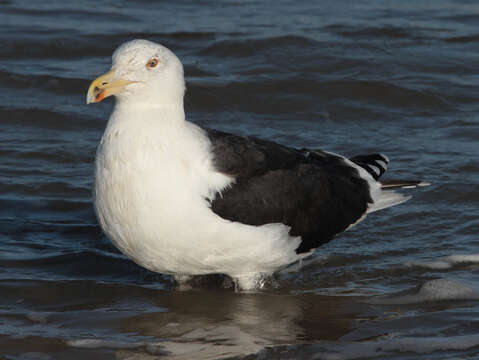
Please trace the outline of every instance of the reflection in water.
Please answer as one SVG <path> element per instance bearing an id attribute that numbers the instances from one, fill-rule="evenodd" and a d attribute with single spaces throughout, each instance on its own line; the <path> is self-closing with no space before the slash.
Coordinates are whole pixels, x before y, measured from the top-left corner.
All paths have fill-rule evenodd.
<path id="1" fill-rule="evenodd" d="M 261 293 L 242 293 L 192 291 L 164 293 L 156 299 L 159 306 L 169 308 L 168 313 L 161 312 L 147 313 L 124 319 L 121 326 L 123 332 L 138 333 L 144 336 L 160 338 L 174 338 L 174 341 L 167 341 L 147 346 L 147 352 L 159 353 L 198 359 L 208 359 L 218 356 L 230 356 L 256 353 L 267 346 L 283 344 L 294 344 L 316 340 L 336 340 L 349 332 L 354 325 L 354 318 L 358 317 L 364 306 L 349 298 L 312 295 L 308 294 L 288 295 Z"/>
<path id="2" fill-rule="evenodd" d="M 434 352 L 443 349 L 458 350 L 473 348 L 479 344 L 479 339 L 472 325 L 457 330 L 465 335 L 461 337 L 450 337 L 447 329 L 470 316 L 468 307 L 453 302 L 430 304 L 420 307 L 404 304 L 400 306 L 372 304 L 372 299 L 356 296 L 332 296 L 309 293 L 236 293 L 217 289 L 184 291 L 147 289 L 139 287 L 107 286 L 93 291 L 105 304 L 105 311 L 88 312 L 79 319 L 75 310 L 65 316 L 62 311 L 44 318 L 42 322 L 62 328 L 63 337 L 67 328 L 76 330 L 74 339 L 66 341 L 70 349 L 99 348 L 112 352 L 119 359 L 151 359 L 157 357 L 176 359 L 207 359 L 239 357 L 265 352 L 267 358 L 283 354 L 287 358 L 354 359 L 362 353 L 366 358 L 406 351 Z M 73 304 L 70 293 L 76 296 L 79 292 L 65 292 L 64 304 Z M 437 319 L 437 311 L 448 312 L 448 317 Z M 421 328 L 423 337 L 415 337 L 416 328 Z M 78 337 L 79 331 L 88 336 Z M 438 329 L 445 329 L 443 335 Z"/>
<path id="3" fill-rule="evenodd" d="M 237 293 L 217 289 L 181 291 L 174 289 L 149 288 L 135 285 L 110 284 L 88 281 L 53 282 L 47 281 L 0 281 L 0 333 L 7 336 L 0 337 L 0 348 L 5 354 L 14 356 L 19 348 L 38 353 L 55 353 L 59 359 L 84 358 L 85 348 L 120 359 L 152 359 L 158 357 L 176 359 L 207 359 L 241 357 L 265 352 L 267 358 L 275 358 L 279 352 L 288 358 L 355 359 L 359 353 L 377 356 L 388 352 L 424 350 L 433 352 L 439 349 L 468 349 L 478 346 L 477 326 L 469 314 L 472 304 L 452 302 L 450 296 L 440 298 L 434 297 L 435 301 L 442 299 L 450 301 L 416 305 L 394 301 L 382 304 L 360 296 L 331 296 L 290 290 L 256 293 Z M 424 284 L 429 289 L 451 289 L 451 281 L 431 281 Z M 451 328 L 464 337 L 449 336 Z M 415 334 L 420 327 L 422 336 L 417 338 Z M 405 295 L 399 292 L 396 297 L 401 300 Z M 438 319 L 437 312 L 448 314 Z M 430 340 L 436 336 L 443 336 L 441 340 Z"/>
<path id="4" fill-rule="evenodd" d="M 371 306 L 359 302 L 360 297 L 336 297 L 304 293 L 292 294 L 288 292 L 237 293 L 218 289 L 179 291 L 175 289 L 154 289 L 140 286 L 120 284 L 110 284 L 87 281 L 52 282 L 48 281 L 2 281 L 0 285 L 0 292 L 5 295 L 0 302 L 0 332 L 10 336 L 11 340 L 0 338 L 0 349 L 18 348 L 18 337 L 30 350 L 42 352 L 47 348 L 70 359 L 88 348 L 116 355 L 120 358 L 132 356 L 137 359 L 160 355 L 188 359 L 207 359 L 254 354 L 269 346 L 310 343 L 319 340 L 337 340 L 355 329 L 356 320 L 365 318 Z M 6 313 L 1 310 L 5 303 L 17 305 Z M 16 326 L 7 326 L 6 320 L 15 322 Z"/>

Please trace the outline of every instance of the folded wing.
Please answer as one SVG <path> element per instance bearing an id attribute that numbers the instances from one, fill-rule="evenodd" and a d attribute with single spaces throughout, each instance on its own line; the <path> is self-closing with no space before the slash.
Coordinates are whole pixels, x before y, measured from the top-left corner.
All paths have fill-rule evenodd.
<path id="1" fill-rule="evenodd" d="M 269 223 L 282 223 L 291 227 L 290 234 L 294 236 L 301 236 L 302 242 L 295 252 L 300 253 L 307 252 L 329 241 L 337 234 L 342 232 L 362 218 L 367 212 L 369 205 L 373 202 L 368 181 L 374 181 L 358 171 L 357 165 L 343 157 L 319 150 L 297 149 L 291 148 L 272 142 L 251 137 L 238 136 L 209 129 L 205 129 L 210 140 L 214 157 L 214 165 L 217 171 L 227 174 L 235 178 L 233 185 L 216 196 L 211 203 L 211 209 L 220 216 L 229 220 L 257 226 Z"/>

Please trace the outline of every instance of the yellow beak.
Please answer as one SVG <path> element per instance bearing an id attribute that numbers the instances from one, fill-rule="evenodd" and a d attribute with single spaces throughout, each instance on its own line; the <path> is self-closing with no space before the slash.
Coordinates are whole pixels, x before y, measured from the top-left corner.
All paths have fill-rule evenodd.
<path id="1" fill-rule="evenodd" d="M 93 103 L 97 103 L 110 96 L 118 93 L 122 91 L 125 86 L 131 83 L 133 83 L 136 81 L 131 81 L 120 79 L 114 81 L 114 71 L 113 69 L 94 80 L 90 85 L 88 90 L 87 97 L 87 104 Z"/>

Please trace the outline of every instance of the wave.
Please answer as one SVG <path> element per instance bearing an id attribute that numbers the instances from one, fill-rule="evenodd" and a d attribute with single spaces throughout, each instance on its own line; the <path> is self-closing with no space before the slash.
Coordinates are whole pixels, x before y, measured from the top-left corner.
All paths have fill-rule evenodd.
<path id="1" fill-rule="evenodd" d="M 340 360 L 381 359 L 392 359 L 396 358 L 407 359 L 428 359 L 432 356 L 424 355 L 433 353 L 432 357 L 445 355 L 450 359 L 463 359 L 465 354 L 473 358 L 477 355 L 476 349 L 479 345 L 479 335 L 473 334 L 450 336 L 445 334 L 437 333 L 426 336 L 414 336 L 410 334 L 405 336 L 400 332 L 384 334 L 358 341 L 323 341 L 319 344 L 308 344 L 301 346 L 296 345 L 278 346 L 271 346 L 257 354 L 262 358 L 266 359 L 275 358 L 315 360 Z M 453 357 L 458 352 L 459 357 Z M 250 359 L 249 356 L 242 359 Z"/>
<path id="2" fill-rule="evenodd" d="M 441 278 L 427 281 L 422 285 L 411 290 L 403 291 L 399 293 L 382 297 L 376 297 L 368 300 L 367 302 L 371 304 L 391 305 L 423 303 L 427 302 L 461 300 L 479 300 L 479 291 L 475 288 L 454 280 Z"/>
<path id="3" fill-rule="evenodd" d="M 409 27 L 408 28 L 393 26 L 366 27 L 362 26 L 350 26 L 339 24 L 334 24 L 323 28 L 326 30 L 345 37 L 357 39 L 358 38 L 364 38 L 370 40 L 384 40 L 384 38 L 397 39 L 407 39 L 416 40 L 427 39 L 422 33 L 431 29 Z"/>
<path id="4" fill-rule="evenodd" d="M 44 168 L 47 164 L 51 166 L 51 163 L 60 164 L 71 164 L 73 160 L 76 164 L 81 163 L 93 164 L 94 158 L 94 151 L 87 151 L 79 152 L 78 146 L 72 146 L 72 148 L 59 150 L 54 146 L 33 146 L 28 149 L 21 148 L 0 150 L 0 156 L 4 156 L 6 160 L 6 163 L 10 163 L 7 172 L 11 175 L 19 176 L 24 175 L 36 176 L 47 175 L 48 173 Z M 37 168 L 31 168 L 29 162 L 30 160 L 35 161 Z"/>
<path id="5" fill-rule="evenodd" d="M 474 43 L 479 42 L 479 35 L 469 35 L 465 36 L 458 36 L 446 38 L 445 41 L 451 43 Z"/>
<path id="6" fill-rule="evenodd" d="M 30 89 L 35 88 L 45 90 L 59 94 L 77 94 L 81 88 L 87 90 L 91 80 L 76 78 L 68 78 L 44 75 L 22 74 L 0 71 L 0 86 L 8 88 Z"/>
<path id="7" fill-rule="evenodd" d="M 474 182 L 467 182 L 467 177 L 452 183 L 450 182 L 443 181 L 429 190 L 424 192 L 421 196 L 424 201 L 430 201 L 433 203 L 442 203 L 446 202 L 449 204 L 457 205 L 461 204 L 466 205 L 471 205 L 476 204 L 479 200 L 479 185 L 473 181 Z M 469 214 L 462 214 L 466 216 Z M 461 163 L 456 165 L 462 165 Z"/>
<path id="8" fill-rule="evenodd" d="M 15 198 L 14 195 L 10 195 L 10 198 L 4 198 L 0 199 L 0 214 L 5 215 L 12 215 L 17 213 L 30 214 L 27 221 L 33 220 L 39 217 L 43 219 L 57 219 L 56 214 L 60 214 L 64 216 L 69 213 L 74 213 L 86 215 L 94 214 L 90 200 L 85 200 L 85 192 L 90 193 L 89 188 L 74 191 L 78 195 L 74 197 L 62 197 L 58 199 L 49 199 L 39 193 L 35 193 L 35 198 Z M 40 230 L 49 232 L 62 224 L 57 220 L 55 222 L 47 226 L 48 223 L 41 223 Z M 94 220 L 94 216 L 82 216 L 82 218 L 89 218 Z M 80 230 L 71 223 L 75 232 Z M 85 224 L 88 228 L 91 225 Z M 35 214 L 38 216 L 30 216 Z"/>
<path id="9" fill-rule="evenodd" d="M 144 39 L 154 41 L 166 40 L 185 41 L 189 42 L 192 41 L 196 41 L 215 40 L 218 34 L 214 32 L 200 32 L 202 31 L 195 32 L 182 31 L 178 32 L 133 32 L 110 34 L 97 34 L 85 36 L 88 40 L 94 39 L 105 42 L 117 41 L 121 40 L 124 41 L 129 38 L 138 39 Z M 229 35 L 234 35 L 234 33 L 230 33 Z M 181 43 L 177 44 L 181 46 Z"/>
<path id="10" fill-rule="evenodd" d="M 65 59 L 100 56 L 110 57 L 115 45 L 104 46 L 104 43 L 94 40 L 85 39 L 81 37 L 59 37 L 42 41 L 41 43 L 34 39 L 23 39 L 19 41 L 16 37 L 4 41 L 0 50 L 0 59 L 21 59 L 25 58 L 32 59 L 53 59 L 58 58 Z"/>
<path id="11" fill-rule="evenodd" d="M 443 257 L 433 261 L 411 262 L 407 262 L 405 265 L 409 267 L 419 267 L 436 270 L 444 270 L 454 268 L 463 265 L 479 264 L 479 254 L 460 254 L 456 255 L 452 255 Z"/>
<path id="12" fill-rule="evenodd" d="M 99 57 L 105 57 L 110 58 L 113 52 L 120 44 L 129 40 L 138 39 L 144 39 L 162 43 L 166 46 L 177 50 L 183 48 L 190 48 L 192 42 L 203 42 L 215 39 L 216 34 L 209 32 L 175 32 L 171 33 L 151 32 L 132 32 L 109 34 L 105 34 L 79 35 L 73 34 L 67 37 L 58 36 L 53 30 L 49 36 L 45 34 L 46 39 L 39 41 L 35 38 L 29 37 L 17 37 L 3 38 L 2 46 L 0 49 L 0 59 L 65 59 Z"/>
<path id="13" fill-rule="evenodd" d="M 309 107 L 317 105 L 318 101 L 329 101 L 340 102 L 349 101 L 354 105 L 358 100 L 390 108 L 421 108 L 431 110 L 441 109 L 446 110 L 452 109 L 452 105 L 444 95 L 425 90 L 417 90 L 394 84 L 381 81 L 355 80 L 346 80 L 322 81 L 313 77 L 307 78 L 297 76 L 284 79 L 267 79 L 263 78 L 229 82 L 221 84 L 210 84 L 203 82 L 189 83 L 186 100 L 188 104 L 198 109 L 223 109 L 234 108 L 257 113 L 295 113 Z"/>
<path id="14" fill-rule="evenodd" d="M 15 279 L 15 281 L 24 280 L 46 280 L 57 283 L 66 280 L 71 281 L 75 280 L 80 281 L 114 282 L 126 286 L 132 282 L 136 286 L 150 285 L 159 286 L 171 286 L 172 283 L 168 276 L 151 272 L 137 265 L 109 245 L 107 250 L 91 249 L 78 249 L 79 245 L 65 243 L 61 248 L 57 248 L 44 246 L 44 250 L 23 248 L 24 256 L 10 256 L 5 259 L 0 259 L 1 266 L 9 270 L 0 275 L 0 289 L 2 281 Z"/>
<path id="15" fill-rule="evenodd" d="M 90 190 L 82 185 L 76 184 L 74 179 L 72 182 L 62 181 L 59 179 L 54 179 L 50 180 L 43 179 L 43 181 L 36 181 L 30 178 L 29 182 L 22 183 L 20 182 L 11 183 L 3 182 L 2 185 L 4 191 L 10 194 L 15 194 L 39 196 L 44 199 L 50 196 L 63 196 L 70 197 L 74 195 L 79 196 L 83 195 Z"/>
<path id="16" fill-rule="evenodd" d="M 18 8 L 14 7 L 5 7 L 1 10 L 8 14 L 15 15 L 22 15 L 38 17 L 44 16 L 50 18 L 54 18 L 58 16 L 64 16 L 72 18 L 86 19 L 91 20 L 97 18 L 98 20 L 102 20 L 107 16 L 109 20 L 125 21 L 131 19 L 131 17 L 117 12 L 106 12 L 85 10 L 84 8 L 78 7 L 74 9 L 57 8 L 57 9 L 50 7 L 46 9 L 27 7 Z"/>
<path id="17" fill-rule="evenodd" d="M 303 49 L 312 46 L 317 46 L 319 43 L 315 40 L 300 36 L 288 35 L 268 38 L 254 39 L 247 39 L 227 40 L 219 41 L 200 50 L 198 54 L 203 55 L 226 56 L 241 57 L 253 56 L 258 53 L 275 48 L 279 48 L 284 50 L 285 47 L 291 46 Z"/>
<path id="18" fill-rule="evenodd" d="M 104 128 L 104 123 L 97 121 L 97 119 L 84 115 L 80 115 L 72 113 L 65 113 L 51 110 L 36 108 L 19 108 L 1 107 L 0 105 L 0 117 L 2 120 L 0 126 L 11 127 L 36 128 L 58 130 L 76 130 L 88 128 L 89 129 L 96 129 L 100 130 Z"/>

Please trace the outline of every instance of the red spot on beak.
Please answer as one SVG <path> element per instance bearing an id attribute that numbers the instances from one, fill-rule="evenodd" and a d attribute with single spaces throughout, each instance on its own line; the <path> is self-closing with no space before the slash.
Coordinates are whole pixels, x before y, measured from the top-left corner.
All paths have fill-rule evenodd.
<path id="1" fill-rule="evenodd" d="M 102 90 L 95 96 L 95 100 L 97 103 L 103 100 L 105 95 L 105 94 L 104 90 Z"/>

